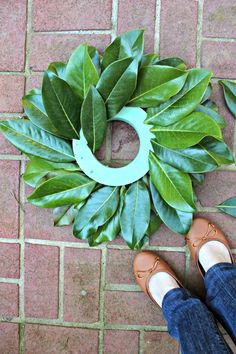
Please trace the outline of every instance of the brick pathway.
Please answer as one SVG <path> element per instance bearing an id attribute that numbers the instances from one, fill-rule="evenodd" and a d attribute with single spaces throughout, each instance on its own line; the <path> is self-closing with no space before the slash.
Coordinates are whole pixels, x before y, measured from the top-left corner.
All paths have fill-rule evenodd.
<path id="1" fill-rule="evenodd" d="M 120 239 L 109 245 L 89 249 L 86 244 L 73 238 L 70 228 L 53 228 L 51 210 L 41 210 L 26 204 L 25 197 L 29 191 L 20 178 L 25 168 L 26 159 L 0 136 L 0 201 L 1 213 L 0 236 L 0 353 L 55 354 L 63 353 L 84 354 L 104 353 L 109 354 L 159 354 L 178 353 L 178 345 L 166 334 L 166 325 L 159 310 L 155 308 L 137 288 L 132 275 L 132 263 L 134 252 L 130 251 Z M 22 113 L 21 98 L 24 92 L 40 83 L 42 72 L 51 60 L 66 60 L 73 49 L 85 40 L 102 50 L 117 33 L 141 26 L 146 29 L 146 50 L 160 52 L 161 56 L 177 55 L 184 58 L 192 66 L 196 65 L 214 69 L 215 74 L 213 95 L 228 123 L 224 132 L 227 142 L 235 151 L 235 138 L 234 122 L 223 103 L 222 94 L 217 83 L 218 78 L 236 79 L 236 0 L 128 0 L 27 0 L 0 0 L 0 22 L 1 26 L 0 45 L 0 119 L 13 118 Z M 198 191 L 200 213 L 207 216 L 220 225 L 228 236 L 236 254 L 235 219 L 217 213 L 214 205 L 231 196 L 236 195 L 235 166 L 229 166 L 207 176 L 204 184 Z M 192 290 L 202 293 L 202 281 L 192 265 L 182 237 L 174 234 L 162 226 L 146 248 L 159 251 Z M 107 148 L 100 152 L 101 156 L 115 164 L 131 159 L 134 155 L 138 144 L 135 134 L 122 123 L 114 125 L 107 138 Z"/>

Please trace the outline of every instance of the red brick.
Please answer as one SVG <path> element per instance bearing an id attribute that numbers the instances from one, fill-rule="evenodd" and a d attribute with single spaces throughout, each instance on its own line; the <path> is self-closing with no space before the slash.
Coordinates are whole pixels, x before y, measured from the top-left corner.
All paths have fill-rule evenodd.
<path id="1" fill-rule="evenodd" d="M 137 154 L 139 149 L 139 139 L 137 134 L 133 128 L 129 125 L 123 122 L 115 122 L 112 127 L 112 159 L 116 159 L 133 160 Z"/>
<path id="2" fill-rule="evenodd" d="M 125 354 L 137 354 L 138 352 L 139 336 L 139 332 L 135 331 L 131 331 L 111 330 L 106 330 L 105 332 L 104 345 L 104 354 L 118 354 L 116 353 Z"/>
<path id="3" fill-rule="evenodd" d="M 19 345 L 18 324 L 6 323 L 1 322 L 0 325 L 0 352 L 3 354 L 17 354 L 19 353 L 18 349 Z"/>
<path id="4" fill-rule="evenodd" d="M 0 112 L 22 112 L 22 108 L 21 99 L 24 93 L 24 77 L 20 76 L 6 75 L 0 75 Z"/>
<path id="5" fill-rule="evenodd" d="M 218 2 L 214 0 L 209 0 L 204 3 L 203 22 L 203 34 L 208 37 L 231 37 L 231 38 L 236 36 L 236 8 L 234 0 L 225 0 Z"/>
<path id="6" fill-rule="evenodd" d="M 55 34 L 51 35 L 43 34 L 45 35 L 35 34 L 32 40 L 32 46 L 31 61 L 30 61 L 32 69 L 37 71 L 41 71 L 45 70 L 50 62 L 55 61 L 67 61 L 75 48 L 86 41 L 89 45 L 93 45 L 97 47 L 99 51 L 103 51 L 110 41 L 110 35 L 98 35 L 94 34 L 90 35 L 57 35 Z"/>
<path id="7" fill-rule="evenodd" d="M 59 249 L 56 247 L 26 244 L 25 255 L 25 310 L 26 316 L 30 317 L 53 318 L 57 318 L 58 306 L 58 283 L 59 261 Z"/>
<path id="8" fill-rule="evenodd" d="M 41 88 L 42 82 L 42 78 L 43 76 L 42 73 L 36 75 L 35 74 L 30 76 L 27 87 L 27 91 L 28 91 L 35 88 Z"/>
<path id="9" fill-rule="evenodd" d="M 232 171 L 221 171 L 217 171 L 206 174 L 205 179 L 203 184 L 196 189 L 198 198 L 202 206 L 215 206 L 221 203 L 227 199 L 236 195 L 236 186 L 235 181 L 236 173 Z"/>
<path id="10" fill-rule="evenodd" d="M 26 18 L 26 0 L 10 0 L 4 3 L 2 3 L 0 15 L 1 31 L 0 42 L 1 54 L 0 71 L 22 71 L 24 68 L 24 62 L 25 40 Z"/>
<path id="11" fill-rule="evenodd" d="M 236 70 L 235 63 L 234 59 L 236 55 L 236 43 L 232 42 L 225 42 L 207 41 L 203 41 L 202 48 L 202 66 L 213 71 L 215 77 L 234 78 L 236 77 Z"/>
<path id="12" fill-rule="evenodd" d="M 20 248 L 18 244 L 5 243 L 1 243 L 0 246 L 0 262 L 1 266 L 0 271 L 0 277 L 11 278 L 18 278 L 19 276 L 19 252 Z"/>
<path id="13" fill-rule="evenodd" d="M 221 86 L 217 83 L 213 83 L 213 90 L 211 98 L 214 102 L 215 101 L 219 109 L 219 113 L 225 118 L 226 124 L 225 128 L 223 130 L 223 134 L 225 141 L 229 146 L 232 150 L 233 148 L 234 134 L 234 119 L 228 109 L 227 109 L 223 95 L 223 90 Z"/>
<path id="14" fill-rule="evenodd" d="M 162 353 L 169 354 L 176 354 L 180 353 L 178 348 L 179 346 L 176 340 L 173 339 L 168 333 L 162 332 L 145 332 L 144 343 L 144 354 L 164 354 Z"/>
<path id="15" fill-rule="evenodd" d="M 2 133 L 0 133 L 0 154 L 14 154 L 18 155 L 21 153 L 6 139 Z M 1 120 L 5 120 L 7 119 L 5 118 L 1 118 L 0 116 L 0 122 Z M 7 118 L 8 121 L 10 119 L 8 118 Z"/>
<path id="16" fill-rule="evenodd" d="M 173 232 L 166 226 L 163 223 L 156 232 L 151 236 L 150 241 L 150 245 L 157 246 L 167 246 L 180 247 L 185 245 L 185 240 L 183 236 Z"/>
<path id="17" fill-rule="evenodd" d="M 66 248 L 65 253 L 65 281 L 64 310 L 65 314 L 64 317 L 66 321 L 85 322 L 94 322 L 98 321 L 99 311 L 99 292 L 100 270 L 100 251 L 96 250 L 89 250 Z"/>
<path id="18" fill-rule="evenodd" d="M 173 1 L 171 0 L 162 0 L 161 5 L 161 18 L 160 41 L 160 51 L 161 57 L 176 56 L 184 59 L 190 66 L 194 66 L 196 61 L 196 44 L 198 1 L 178 0 Z"/>
<path id="19" fill-rule="evenodd" d="M 108 250 L 107 266 L 107 270 L 106 279 L 108 283 L 115 284 L 120 284 L 124 283 L 129 284 L 136 284 L 136 282 L 133 273 L 133 262 L 136 252 L 132 251 L 124 250 Z M 185 262 L 185 253 L 175 252 L 168 252 L 158 251 L 157 253 L 166 260 L 171 267 L 175 270 L 182 280 L 184 276 Z"/>
<path id="20" fill-rule="evenodd" d="M 93 0 L 89 1 L 83 0 L 78 1 L 70 0 L 66 1 L 60 0 L 53 0 L 49 2 L 46 0 L 36 0 L 34 3 L 34 10 L 33 14 L 34 16 L 33 26 L 35 31 L 54 31 L 88 29 L 111 29 L 111 20 L 112 0 Z"/>
<path id="21" fill-rule="evenodd" d="M 33 354 L 57 354 L 61 353 L 80 354 L 86 354 L 84 353 L 94 354 L 98 353 L 98 331 L 94 330 L 77 328 L 68 328 L 55 326 L 37 325 L 26 325 L 25 336 L 26 334 L 25 354 Z"/>
<path id="22" fill-rule="evenodd" d="M 147 52 L 153 51 L 154 47 L 155 20 L 155 0 L 131 0 L 128 2 L 124 0 L 119 0 L 118 17 L 118 33 L 125 32 L 137 28 L 145 28 L 145 48 Z"/>
<path id="23" fill-rule="evenodd" d="M 19 194 L 19 163 L 16 161 L 0 161 L 0 185 L 1 205 L 0 203 L 1 211 L 1 218 L 0 233 L 0 237 L 14 238 L 18 238 L 18 218 L 19 206 L 18 202 Z"/>
<path id="24" fill-rule="evenodd" d="M 14 284 L 2 283 L 0 283 L 0 300 L 1 298 L 0 305 L 0 316 L 3 317 L 7 317 L 8 319 L 15 316 L 16 318 L 18 315 L 18 285 Z"/>

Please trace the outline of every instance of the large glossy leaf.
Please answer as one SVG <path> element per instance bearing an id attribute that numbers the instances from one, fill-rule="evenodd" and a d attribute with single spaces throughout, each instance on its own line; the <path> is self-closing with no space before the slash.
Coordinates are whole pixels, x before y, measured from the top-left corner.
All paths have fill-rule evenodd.
<path id="1" fill-rule="evenodd" d="M 152 140 L 152 145 L 155 153 L 159 159 L 180 170 L 184 172 L 191 173 L 201 173 L 211 171 L 217 168 L 219 166 L 216 162 L 206 150 L 202 149 L 200 145 L 196 145 L 185 149 L 173 149 L 165 147 L 160 144 L 155 140 Z"/>
<path id="2" fill-rule="evenodd" d="M 97 71 L 95 67 L 89 54 L 88 48 L 87 44 L 82 44 L 73 52 L 67 64 L 66 71 L 66 80 L 73 89 L 75 93 L 83 99 L 84 99 L 91 85 L 96 85 L 99 78 Z"/>
<path id="3" fill-rule="evenodd" d="M 88 46 L 88 52 L 93 64 L 94 64 L 94 68 L 95 67 L 98 74 L 99 76 L 101 72 L 101 70 L 100 56 L 98 51 L 96 48 L 97 47 L 92 46 Z"/>
<path id="4" fill-rule="evenodd" d="M 195 110 L 197 112 L 201 112 L 209 116 L 218 124 L 220 128 L 224 128 L 225 126 L 225 121 L 223 117 L 216 111 L 210 108 L 203 105 L 199 105 Z"/>
<path id="5" fill-rule="evenodd" d="M 175 96 L 171 98 L 166 102 L 162 104 L 158 107 L 148 109 L 148 116 L 146 121 L 150 124 L 156 124 L 164 126 L 167 126 L 176 122 L 180 120 L 184 117 L 192 112 L 200 103 L 208 86 L 210 79 L 213 73 L 204 69 L 192 69 L 188 71 L 188 76 L 186 80 L 185 84 L 181 91 Z"/>
<path id="6" fill-rule="evenodd" d="M 56 173 L 60 172 L 65 174 L 65 171 L 71 172 L 80 170 L 79 166 L 77 164 L 73 163 L 58 163 L 42 159 L 38 157 L 35 157 L 31 158 L 28 164 L 25 172 L 23 176 L 24 177 L 24 181 L 29 185 L 35 188 L 45 175 L 46 176 L 49 173 L 56 172 Z"/>
<path id="7" fill-rule="evenodd" d="M 48 70 L 52 72 L 60 78 L 64 80 L 65 80 L 65 74 L 66 68 L 66 64 L 62 62 L 53 62 L 49 64 L 48 69 Z"/>
<path id="8" fill-rule="evenodd" d="M 100 244 L 104 242 L 112 241 L 116 238 L 120 231 L 120 215 L 123 205 L 125 191 L 125 187 L 122 187 L 120 191 L 120 200 L 119 205 L 114 215 L 103 225 L 98 228 L 97 232 L 91 235 L 88 239 L 89 245 L 91 246 L 95 246 Z"/>
<path id="9" fill-rule="evenodd" d="M 121 214 L 120 218 L 121 232 L 123 238 L 131 249 L 138 249 L 140 246 L 140 242 L 145 235 L 149 225 L 150 219 L 150 199 L 148 190 L 145 183 L 142 181 L 138 181 L 132 184 L 131 184 L 126 193 L 124 201 L 124 205 Z"/>
<path id="10" fill-rule="evenodd" d="M 187 67 L 186 63 L 180 58 L 176 57 L 167 57 L 169 58 L 164 58 L 157 61 L 156 63 L 157 65 L 161 65 L 175 67 L 181 70 L 185 70 Z"/>
<path id="11" fill-rule="evenodd" d="M 67 226 L 72 224 L 78 212 L 78 210 L 73 206 L 75 205 L 66 205 L 64 206 L 57 207 L 53 210 L 53 214 L 54 226 Z"/>
<path id="12" fill-rule="evenodd" d="M 87 198 L 94 188 L 96 184 L 96 182 L 90 179 L 79 173 L 72 173 L 70 174 L 66 174 L 59 176 L 54 177 L 39 185 L 39 187 L 28 197 L 28 201 L 32 204 L 42 208 L 53 208 L 64 205 L 78 203 Z"/>
<path id="13" fill-rule="evenodd" d="M 236 83 L 232 81 L 228 80 L 219 80 L 219 82 L 223 87 L 225 100 L 228 107 L 235 119 L 236 117 Z"/>
<path id="14" fill-rule="evenodd" d="M 81 101 L 73 92 L 69 85 L 63 80 L 58 77 L 53 73 L 47 70 L 44 75 L 42 88 L 42 92 L 43 102 L 47 113 L 49 118 L 52 122 L 57 128 L 61 135 L 71 139 L 79 139 L 80 121 L 79 117 L 80 115 Z"/>
<path id="15" fill-rule="evenodd" d="M 211 95 L 213 90 L 212 87 L 211 83 L 210 82 L 206 89 L 204 94 L 201 100 L 201 104 L 203 104 L 207 101 L 208 101 Z"/>
<path id="16" fill-rule="evenodd" d="M 162 221 L 158 215 L 152 210 L 151 209 L 150 219 L 148 228 L 146 232 L 147 236 L 151 237 L 158 229 L 162 223 Z"/>
<path id="17" fill-rule="evenodd" d="M 40 128 L 49 132 L 56 135 L 60 135 L 58 131 L 49 118 L 44 107 L 42 99 L 41 91 L 36 89 L 33 89 L 26 95 L 22 98 L 22 101 L 25 113 L 27 116 L 32 122 L 33 123 Z"/>
<path id="18" fill-rule="evenodd" d="M 83 103 L 81 111 L 81 123 L 84 135 L 87 141 L 90 148 L 94 152 L 102 145 L 105 135 L 107 126 L 107 122 L 106 109 L 104 102 L 101 96 L 95 87 L 91 87 Z"/>
<path id="19" fill-rule="evenodd" d="M 220 210 L 225 213 L 230 215 L 234 217 L 236 217 L 236 197 L 233 197 L 225 201 L 216 207 Z"/>
<path id="20" fill-rule="evenodd" d="M 210 136 L 214 137 L 218 139 L 222 139 L 222 136 L 220 128 L 215 121 L 208 116 L 200 112 L 194 112 L 174 124 L 167 126 L 154 126 L 151 130 L 154 134 L 161 145 L 172 148 L 186 148 L 195 145 L 205 137 Z"/>
<path id="21" fill-rule="evenodd" d="M 144 107 L 152 107 L 166 101 L 171 97 L 177 94 L 182 88 L 184 84 L 187 77 L 187 73 L 178 69 L 166 66 L 161 66 L 153 65 L 144 67 L 139 70 L 137 86 L 133 95 L 130 100 L 128 104 L 131 106 Z"/>
<path id="22" fill-rule="evenodd" d="M 156 64 L 159 60 L 159 57 L 154 53 L 147 53 L 149 54 L 144 54 L 141 59 L 140 67 L 142 67 Z"/>
<path id="23" fill-rule="evenodd" d="M 2 131 L 5 137 L 16 147 L 20 150 L 25 153 L 33 156 L 37 156 L 51 161 L 60 162 L 70 162 L 75 160 L 72 149 L 71 144 L 65 140 L 48 133 L 40 129 L 28 120 L 24 119 L 15 120 L 3 121 L 0 122 L 0 131 Z"/>
<path id="24" fill-rule="evenodd" d="M 100 226 L 104 225 L 115 213 L 119 204 L 119 187 L 103 187 L 92 193 L 88 200 L 85 204 L 80 210 L 76 218 L 74 223 L 73 232 L 75 236 L 81 239 L 86 239 L 96 232 Z"/>
<path id="25" fill-rule="evenodd" d="M 163 199 L 172 207 L 182 211 L 189 212 L 193 212 L 195 209 L 193 198 L 193 193 L 191 180 L 189 175 L 161 161 L 156 157 L 154 153 L 150 152 L 149 157 L 149 167 L 151 179 Z"/>
<path id="26" fill-rule="evenodd" d="M 186 212 L 178 210 L 177 210 L 166 203 L 161 196 L 157 190 L 151 180 L 150 182 L 150 189 L 153 203 L 156 210 L 161 219 L 166 225 L 169 228 L 173 231 L 183 235 L 187 234 L 191 226 L 192 222 L 192 213 L 190 212 Z"/>
<path id="27" fill-rule="evenodd" d="M 199 144 L 199 145 L 202 149 L 206 150 L 209 155 L 214 159 L 219 166 L 223 164 L 230 164 L 234 162 L 234 158 L 232 153 L 226 144 L 222 141 L 220 141 L 211 137 L 207 137 L 202 140 Z"/>
<path id="28" fill-rule="evenodd" d="M 144 30 L 140 29 L 141 30 L 132 30 L 123 34 L 119 36 L 105 49 L 102 61 L 102 66 L 104 70 L 108 66 L 115 61 L 129 57 L 136 57 L 139 62 L 143 53 L 144 45 Z"/>
<path id="29" fill-rule="evenodd" d="M 104 70 L 97 84 L 97 88 L 104 100 L 107 107 L 109 117 L 112 118 L 115 114 L 119 112 L 122 107 L 126 104 L 132 94 L 134 90 L 136 85 L 137 75 L 138 63 L 136 59 L 129 58 L 125 58 L 112 63 Z"/>

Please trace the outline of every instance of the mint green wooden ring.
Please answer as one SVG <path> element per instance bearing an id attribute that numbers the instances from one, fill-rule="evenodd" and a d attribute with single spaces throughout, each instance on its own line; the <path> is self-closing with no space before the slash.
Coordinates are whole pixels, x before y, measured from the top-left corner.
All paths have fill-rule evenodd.
<path id="1" fill-rule="evenodd" d="M 134 128 L 138 135 L 140 143 L 139 151 L 134 160 L 128 165 L 118 168 L 114 168 L 104 165 L 98 161 L 88 146 L 81 128 L 79 140 L 73 140 L 73 149 L 77 163 L 78 163 L 81 169 L 86 175 L 100 184 L 112 186 L 120 186 L 130 184 L 142 178 L 149 170 L 148 160 L 149 152 L 152 148 L 151 144 L 151 140 L 154 136 L 150 131 L 150 126 L 144 123 L 147 115 L 143 109 L 134 107 L 125 107 L 113 118 L 109 121 L 117 120 L 126 122 Z"/>

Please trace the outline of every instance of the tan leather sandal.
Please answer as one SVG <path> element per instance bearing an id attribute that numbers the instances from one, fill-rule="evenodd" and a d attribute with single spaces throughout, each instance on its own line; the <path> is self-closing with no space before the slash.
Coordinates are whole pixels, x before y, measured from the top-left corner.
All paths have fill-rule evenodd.
<path id="1" fill-rule="evenodd" d="M 227 248 L 229 252 L 231 259 L 232 263 L 234 263 L 232 254 L 227 240 L 224 235 L 221 231 L 217 226 L 207 219 L 203 218 L 195 218 L 191 227 L 186 237 L 187 245 L 190 251 L 192 259 L 197 266 L 202 276 L 204 276 L 205 272 L 198 259 L 199 257 L 199 251 L 202 246 L 209 241 L 218 241 L 224 244 Z"/>
<path id="2" fill-rule="evenodd" d="M 135 277 L 138 284 L 141 288 L 146 294 L 155 304 L 159 306 L 152 296 L 149 290 L 149 281 L 152 276 L 157 273 L 161 272 L 165 272 L 171 275 L 177 282 L 181 287 L 183 287 L 181 283 L 178 279 L 175 274 L 165 261 L 160 258 L 155 252 L 149 251 L 143 251 L 136 255 L 134 260 L 133 267 Z"/>

